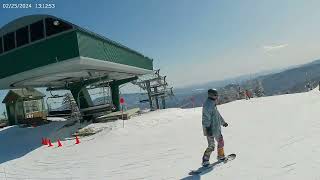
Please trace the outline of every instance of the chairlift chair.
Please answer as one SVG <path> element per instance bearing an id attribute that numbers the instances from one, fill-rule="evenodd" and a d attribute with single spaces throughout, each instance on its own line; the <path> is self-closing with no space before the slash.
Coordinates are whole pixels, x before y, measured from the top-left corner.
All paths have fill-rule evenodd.
<path id="1" fill-rule="evenodd" d="M 58 110 L 54 111 L 51 107 L 49 101 L 49 99 L 54 99 L 63 98 L 67 96 L 65 95 L 60 95 L 56 94 L 54 95 L 53 96 L 52 91 L 50 91 L 51 96 L 47 97 L 46 102 L 48 110 L 48 116 L 55 117 L 67 117 L 71 115 L 71 109 L 67 110 Z M 62 102 L 61 102 L 54 101 L 50 103 L 56 104 L 60 103 L 61 107 L 62 106 Z"/>

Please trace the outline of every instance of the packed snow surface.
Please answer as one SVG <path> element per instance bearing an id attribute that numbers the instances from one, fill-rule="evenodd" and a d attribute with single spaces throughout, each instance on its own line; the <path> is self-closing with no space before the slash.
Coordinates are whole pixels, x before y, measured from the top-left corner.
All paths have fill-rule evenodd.
<path id="1" fill-rule="evenodd" d="M 206 140 L 202 133 L 201 120 L 201 108 L 189 109 L 168 109 L 145 113 L 134 117 L 127 121 L 118 121 L 106 123 L 89 124 L 90 128 L 103 130 L 94 135 L 80 138 L 80 144 L 75 145 L 75 140 L 71 135 L 76 129 L 83 125 L 76 124 L 70 127 L 63 126 L 69 121 L 56 121 L 43 126 L 32 128 L 21 128 L 14 126 L 0 129 L 0 179 L 6 180 L 19 179 L 69 179 L 126 180 L 151 179 L 167 180 L 171 179 L 198 180 L 214 179 L 225 180 L 298 180 L 304 179 L 313 180 L 320 180 L 320 92 L 316 89 L 306 93 L 294 94 L 241 100 L 218 106 L 219 111 L 229 124 L 228 128 L 223 128 L 226 154 L 237 153 L 236 159 L 197 176 L 188 175 L 189 171 L 200 167 L 202 155 L 207 145 Z M 41 145 L 41 137 L 48 137 L 54 142 L 54 148 Z M 57 147 L 56 139 L 61 139 L 64 147 Z M 216 151 L 214 151 L 210 161 L 215 163 Z"/>

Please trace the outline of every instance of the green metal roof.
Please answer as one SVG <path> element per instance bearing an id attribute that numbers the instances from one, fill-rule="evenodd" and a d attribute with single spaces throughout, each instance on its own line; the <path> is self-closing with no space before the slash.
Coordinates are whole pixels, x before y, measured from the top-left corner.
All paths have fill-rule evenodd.
<path id="1" fill-rule="evenodd" d="M 106 75 L 110 77 L 110 80 L 116 80 L 128 78 L 145 74 L 152 72 L 153 68 L 153 60 L 145 56 L 140 53 L 107 38 L 82 28 L 69 22 L 53 16 L 47 15 L 32 15 L 19 18 L 7 24 L 0 29 L 0 36 L 15 31 L 20 28 L 46 18 L 52 18 L 71 25 L 74 28 L 27 44 L 0 54 L 0 59 L 1 63 L 0 70 L 0 89 L 27 87 L 46 87 L 60 84 L 58 83 L 74 82 L 79 80 L 78 73 L 84 73 L 80 75 L 84 78 L 97 78 L 92 76 L 102 73 L 100 76 Z M 34 82 L 39 84 L 35 86 Z M 52 83 L 44 83 L 49 81 Z M 92 71 L 97 72 L 92 74 Z"/>

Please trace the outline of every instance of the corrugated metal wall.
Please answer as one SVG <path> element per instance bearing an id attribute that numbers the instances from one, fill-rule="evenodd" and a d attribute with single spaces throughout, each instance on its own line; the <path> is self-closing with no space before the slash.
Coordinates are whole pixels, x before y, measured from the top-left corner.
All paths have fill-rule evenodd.
<path id="1" fill-rule="evenodd" d="M 8 76 L 29 70 L 56 62 L 56 56 L 59 62 L 61 61 L 80 56 L 79 53 L 76 32 L 72 31 L 53 37 L 48 38 L 50 39 L 40 41 L 36 43 L 20 48 L 14 50 L 0 56 L 0 78 L 4 78 Z"/>
<path id="2" fill-rule="evenodd" d="M 122 64 L 133 66 L 150 70 L 153 70 L 153 64 L 152 60 L 148 58 L 135 53 L 130 51 L 126 49 L 115 45 L 109 42 L 103 40 L 88 33 L 80 31 L 77 31 L 77 35 L 78 39 L 80 56 L 92 58 Z"/>
<path id="3" fill-rule="evenodd" d="M 81 56 L 102 60 L 128 65 L 150 70 L 153 70 L 153 62 L 151 59 L 135 53 L 94 36 L 85 32 L 77 31 L 71 31 L 38 42 L 21 48 L 16 49 L 7 53 L 0 55 L 0 79 L 19 73 L 39 67 L 51 64 L 52 63 L 57 63 L 56 58 L 61 61 Z"/>

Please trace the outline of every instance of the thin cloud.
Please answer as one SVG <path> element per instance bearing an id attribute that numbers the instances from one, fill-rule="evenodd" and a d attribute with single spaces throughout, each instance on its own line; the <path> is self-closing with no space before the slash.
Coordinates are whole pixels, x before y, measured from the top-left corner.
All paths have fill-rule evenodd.
<path id="1" fill-rule="evenodd" d="M 267 52 L 278 50 L 284 48 L 288 46 L 288 44 L 281 44 L 279 45 L 271 45 L 263 46 L 263 49 Z"/>

